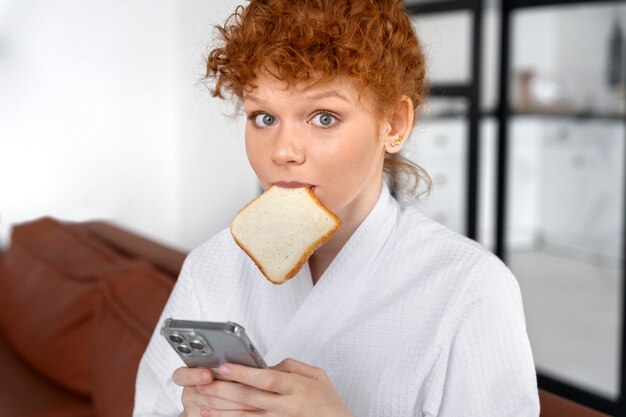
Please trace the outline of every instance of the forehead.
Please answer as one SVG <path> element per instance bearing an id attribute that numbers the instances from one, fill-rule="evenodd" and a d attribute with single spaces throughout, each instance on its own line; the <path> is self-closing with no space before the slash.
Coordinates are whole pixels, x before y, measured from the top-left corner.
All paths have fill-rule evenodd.
<path id="1" fill-rule="evenodd" d="M 257 74 L 254 80 L 254 85 L 249 86 L 244 92 L 242 98 L 244 102 L 249 101 L 255 101 L 283 99 L 313 100 L 324 98 L 332 98 L 352 103 L 356 103 L 359 99 L 360 94 L 353 82 L 344 76 L 339 76 L 329 81 L 324 81 L 314 80 L 310 82 L 302 82 L 291 86 L 287 81 L 281 80 L 266 72 L 262 72 Z"/>

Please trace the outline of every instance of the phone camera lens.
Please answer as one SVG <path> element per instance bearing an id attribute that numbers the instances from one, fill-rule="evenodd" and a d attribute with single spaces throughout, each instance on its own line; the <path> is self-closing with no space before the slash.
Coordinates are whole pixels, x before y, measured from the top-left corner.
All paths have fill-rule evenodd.
<path id="1" fill-rule="evenodd" d="M 177 345 L 177 350 L 181 353 L 187 355 L 191 354 L 192 352 L 192 350 L 188 347 L 184 345 L 179 345 L 178 347 Z"/>
<path id="2" fill-rule="evenodd" d="M 189 344 L 193 349 L 198 350 L 203 350 L 204 348 L 204 344 L 197 340 L 193 340 L 189 342 Z"/>
<path id="3" fill-rule="evenodd" d="M 170 335 L 169 338 L 171 341 L 177 344 L 180 344 L 184 342 L 184 340 L 181 336 L 174 334 L 172 335 Z"/>

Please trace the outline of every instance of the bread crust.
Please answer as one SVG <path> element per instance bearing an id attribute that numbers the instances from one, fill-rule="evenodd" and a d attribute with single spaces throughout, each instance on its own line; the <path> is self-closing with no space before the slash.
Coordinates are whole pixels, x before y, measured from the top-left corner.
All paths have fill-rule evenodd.
<path id="1" fill-rule="evenodd" d="M 292 278 L 297 274 L 304 264 L 316 250 L 331 238 L 340 227 L 342 223 L 341 219 L 328 209 L 308 187 L 304 189 L 312 199 L 315 204 L 331 218 L 334 219 L 335 226 L 326 233 L 307 247 L 292 269 L 280 280 L 276 280 L 270 277 L 260 261 L 256 259 L 243 243 L 238 239 L 233 231 L 233 226 L 231 222 L 230 231 L 237 245 L 246 253 L 259 269 L 267 280 L 276 285 L 282 284 Z M 237 215 L 261 198 L 263 193 L 255 198 L 240 210 Z M 271 186 L 266 192 L 275 187 Z"/>

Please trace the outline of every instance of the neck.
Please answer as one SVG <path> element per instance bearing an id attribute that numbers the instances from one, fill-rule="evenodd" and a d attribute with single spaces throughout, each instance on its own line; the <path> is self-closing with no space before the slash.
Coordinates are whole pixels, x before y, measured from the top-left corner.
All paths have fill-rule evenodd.
<path id="1" fill-rule="evenodd" d="M 323 245 L 315 251 L 308 261 L 314 286 L 315 285 L 343 247 L 363 221 L 371 211 L 378 200 L 381 192 L 382 184 L 381 180 L 381 187 L 377 187 L 377 192 L 373 194 L 361 206 L 358 210 L 351 210 L 352 215 L 339 215 L 342 220 L 342 224 L 339 230 Z"/>
<path id="2" fill-rule="evenodd" d="M 347 224 L 344 222 L 339 230 L 323 245 L 315 251 L 313 255 L 309 259 L 309 265 L 314 286 L 317 283 L 325 271 L 351 236 L 358 226 L 358 224 Z"/>

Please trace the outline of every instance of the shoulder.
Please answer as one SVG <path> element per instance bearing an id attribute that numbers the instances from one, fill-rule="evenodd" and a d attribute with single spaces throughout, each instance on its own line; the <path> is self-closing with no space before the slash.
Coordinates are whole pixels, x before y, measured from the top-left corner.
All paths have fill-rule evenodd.
<path id="1" fill-rule="evenodd" d="M 187 257 L 170 298 L 170 303 L 188 312 L 187 317 L 192 317 L 196 320 L 224 321 L 237 319 L 242 295 L 246 293 L 247 289 L 258 277 L 260 273 L 253 263 L 234 241 L 228 228 L 221 231 L 191 251 Z"/>
<path id="2" fill-rule="evenodd" d="M 464 236 L 456 232 L 428 217 L 413 205 L 401 205 L 398 223 L 398 227 L 406 238 L 423 243 L 453 251 L 452 253 L 465 252 L 478 256 L 490 256 L 492 253 L 479 243 Z"/>
<path id="3" fill-rule="evenodd" d="M 419 272 L 418 281 L 424 280 L 447 305 L 448 313 L 455 315 L 468 306 L 483 303 L 496 309 L 506 305 L 521 312 L 521 296 L 518 282 L 507 266 L 496 256 L 481 244 L 455 232 L 427 217 L 416 208 L 411 206 L 402 207 L 398 222 L 394 246 L 403 247 L 400 251 L 407 259 L 402 261 L 411 263 L 411 268 Z M 404 248 L 410 248 L 408 253 Z"/>
<path id="4" fill-rule="evenodd" d="M 203 243 L 192 250 L 185 260 L 175 287 L 186 287 L 195 292 L 215 291 L 219 288 L 239 285 L 254 269 L 254 264 L 239 247 L 234 240 L 228 228 L 217 233 Z"/>
<path id="5" fill-rule="evenodd" d="M 244 259 L 243 253 L 235 242 L 230 232 L 229 228 L 225 228 L 191 251 L 185 261 L 184 269 L 188 272 L 194 274 L 200 273 L 207 270 L 215 270 L 216 267 L 222 268 L 227 268 L 241 263 Z"/>
<path id="6" fill-rule="evenodd" d="M 423 214 L 415 206 L 401 206 L 394 238 L 394 246 L 401 246 L 413 252 L 413 259 L 418 259 L 422 266 L 430 267 L 436 270 L 455 270 L 459 274 L 466 274 L 473 271 L 490 274 L 512 276 L 505 264 L 496 256 L 481 244 L 458 233 L 435 221 Z"/>
<path id="7" fill-rule="evenodd" d="M 195 260 L 205 258 L 215 251 L 228 250 L 232 249 L 236 247 L 236 243 L 235 243 L 229 228 L 225 228 L 217 233 L 201 244 L 192 250 L 189 256 Z"/>

